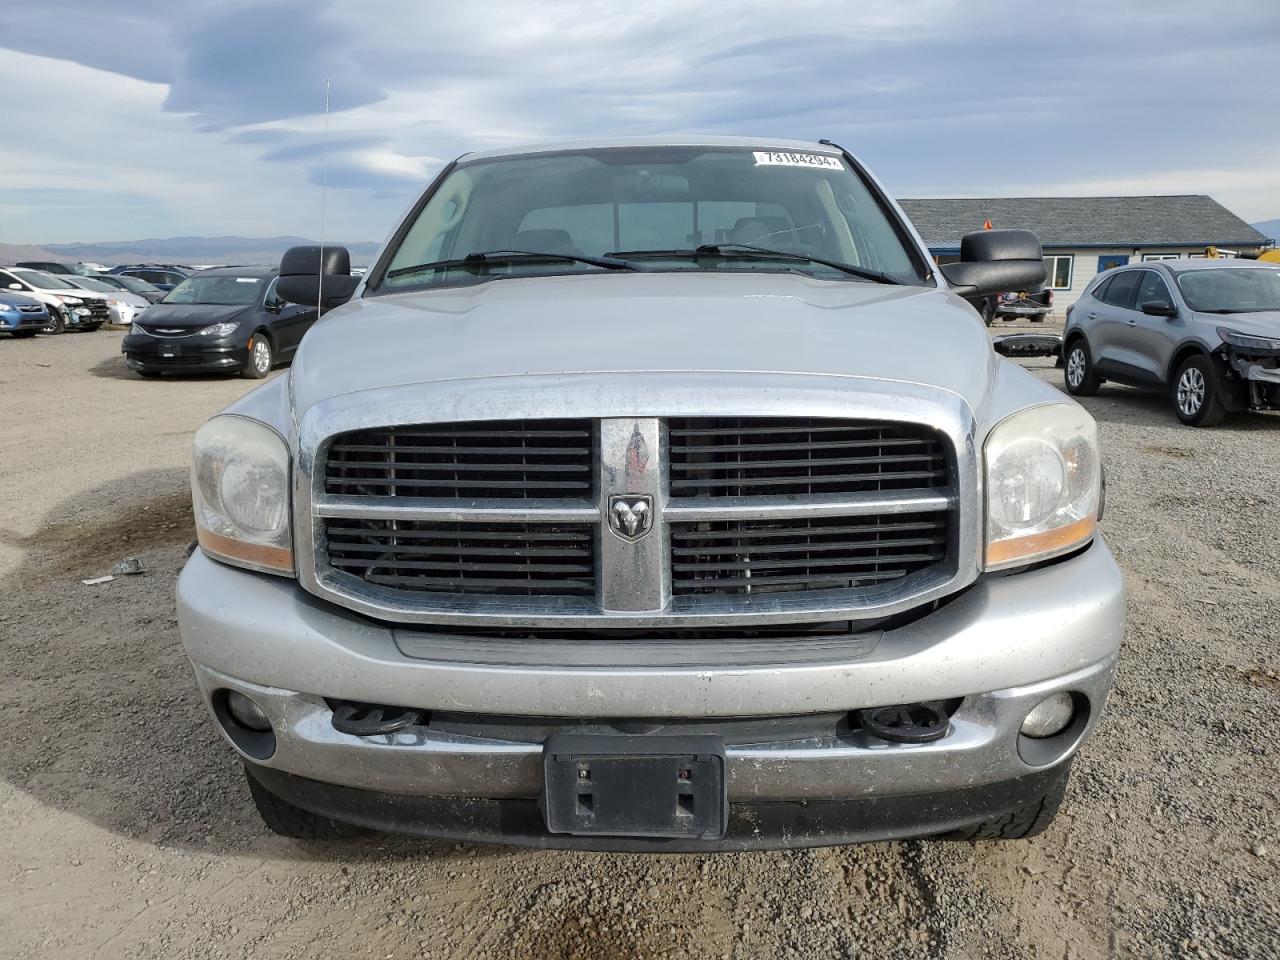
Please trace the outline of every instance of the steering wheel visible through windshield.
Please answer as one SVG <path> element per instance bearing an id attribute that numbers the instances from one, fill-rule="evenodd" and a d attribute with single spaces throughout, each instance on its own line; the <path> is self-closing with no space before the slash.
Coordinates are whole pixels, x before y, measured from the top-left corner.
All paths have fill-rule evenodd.
<path id="1" fill-rule="evenodd" d="M 381 293 L 479 281 L 499 276 L 600 272 L 619 263 L 649 271 L 789 271 L 832 280 L 873 279 L 894 283 L 921 284 L 926 268 L 862 177 L 839 154 L 702 146 L 628 146 L 499 157 L 458 163 L 412 217 L 371 290 Z"/>

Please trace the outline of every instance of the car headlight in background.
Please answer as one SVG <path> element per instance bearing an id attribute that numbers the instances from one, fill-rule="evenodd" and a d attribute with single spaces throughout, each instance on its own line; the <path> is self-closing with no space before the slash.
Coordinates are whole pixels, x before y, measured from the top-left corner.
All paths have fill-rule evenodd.
<path id="1" fill-rule="evenodd" d="M 1272 338 L 1247 334 L 1225 327 L 1218 327 L 1217 331 L 1220 337 L 1228 344 L 1245 349 L 1262 350 L 1280 350 L 1280 338 Z"/>
<path id="2" fill-rule="evenodd" d="M 212 418 L 195 434 L 192 476 L 192 491 L 198 543 L 207 555 L 225 562 L 255 570 L 292 576 L 294 572 L 290 516 L 289 483 L 290 456 L 285 442 L 275 431 L 260 423 L 230 414 Z"/>
<path id="3" fill-rule="evenodd" d="M 1080 406 L 1066 403 L 1054 403 L 1025 410 L 1004 420 L 992 430 L 984 444 L 987 504 L 985 570 L 996 570 L 1025 564 L 1065 553 L 1088 542 L 1095 535 L 1099 505 L 1101 468 L 1095 420 Z"/>
<path id="4" fill-rule="evenodd" d="M 221 322 L 209 326 L 198 331 L 197 335 L 220 336 L 227 336 L 237 330 L 240 324 L 237 322 Z"/>
<path id="5" fill-rule="evenodd" d="M 80 298 L 74 296 L 64 295 L 58 295 L 58 299 L 63 303 L 69 305 L 73 305 L 82 304 L 84 301 Z"/>
<path id="6" fill-rule="evenodd" d="M 6 302 L 0 301 L 0 312 L 8 312 L 16 310 L 16 308 L 13 304 Z"/>

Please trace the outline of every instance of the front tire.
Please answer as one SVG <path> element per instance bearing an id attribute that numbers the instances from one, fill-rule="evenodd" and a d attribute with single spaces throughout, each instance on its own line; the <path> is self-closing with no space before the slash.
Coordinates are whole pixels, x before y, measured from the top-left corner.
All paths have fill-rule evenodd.
<path id="1" fill-rule="evenodd" d="M 245 774 L 254 804 L 265 825 L 277 835 L 293 839 L 328 841 L 359 839 L 370 835 L 371 831 L 315 814 L 294 805 L 273 793 L 260 783 L 246 766 Z"/>
<path id="2" fill-rule="evenodd" d="M 266 335 L 259 332 L 254 334 L 250 341 L 248 358 L 241 374 L 244 378 L 253 379 L 261 379 L 266 377 L 270 372 L 274 364 L 274 351 L 271 341 Z"/>
<path id="3" fill-rule="evenodd" d="M 1068 761 L 1043 795 L 1036 801 L 975 825 L 939 835 L 938 839 L 964 841 L 991 840 L 1018 840 L 1032 838 L 1044 832 L 1053 821 L 1062 803 L 1069 778 L 1070 766 Z"/>
<path id="4" fill-rule="evenodd" d="M 1094 369 L 1090 350 L 1087 343 L 1082 336 L 1071 342 L 1066 349 L 1063 361 L 1065 387 L 1072 396 L 1094 396 L 1103 382 Z"/>
<path id="5" fill-rule="evenodd" d="M 40 328 L 40 332 L 49 335 L 56 335 L 64 333 L 66 328 L 65 316 L 61 310 L 54 307 L 49 307 L 50 321 L 46 326 Z"/>
<path id="6" fill-rule="evenodd" d="M 1193 355 L 1183 362 L 1175 376 L 1171 391 L 1171 398 L 1176 414 L 1184 424 L 1200 427 L 1210 427 L 1218 425 L 1225 416 L 1226 410 L 1222 395 L 1222 389 L 1218 374 L 1211 359 L 1203 355 Z"/>

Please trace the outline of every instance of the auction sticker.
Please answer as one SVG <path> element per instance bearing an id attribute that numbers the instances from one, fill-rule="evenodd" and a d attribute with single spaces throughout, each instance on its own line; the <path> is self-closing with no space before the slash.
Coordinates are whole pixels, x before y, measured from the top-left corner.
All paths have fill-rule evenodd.
<path id="1" fill-rule="evenodd" d="M 760 166 L 787 166 L 842 170 L 843 166 L 839 158 L 830 155 L 788 152 L 754 151 L 755 165 Z"/>

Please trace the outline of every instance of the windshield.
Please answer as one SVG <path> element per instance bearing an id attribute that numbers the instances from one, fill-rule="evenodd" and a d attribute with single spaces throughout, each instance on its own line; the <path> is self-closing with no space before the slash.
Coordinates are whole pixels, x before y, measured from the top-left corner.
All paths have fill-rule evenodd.
<path id="1" fill-rule="evenodd" d="M 41 271 L 24 269 L 10 271 L 17 277 L 37 289 L 77 289 L 74 285 L 51 274 Z"/>
<path id="2" fill-rule="evenodd" d="M 104 282 L 112 283 L 131 292 L 140 294 L 161 292 L 158 288 L 144 280 L 129 275 L 115 275 L 108 278 L 103 278 Z"/>
<path id="3" fill-rule="evenodd" d="M 166 295 L 161 302 L 168 304 L 247 305 L 256 303 L 266 279 L 261 277 L 243 277 L 231 275 L 196 276 L 185 279 Z"/>
<path id="4" fill-rule="evenodd" d="M 499 251 L 554 253 L 599 258 L 610 254 L 641 261 L 647 270 L 800 271 L 826 279 L 853 280 L 848 271 L 802 259 L 809 256 L 885 275 L 899 282 L 920 284 L 922 276 L 888 215 L 862 179 L 836 154 L 705 147 L 627 147 L 517 156 L 462 164 L 450 173 L 410 223 L 375 289 L 385 292 L 480 280 L 497 275 L 602 271 L 599 264 L 508 260 L 481 269 L 410 270 L 415 266 Z M 742 244 L 800 256 L 787 259 L 735 254 L 689 256 L 698 246 Z"/>
<path id="5" fill-rule="evenodd" d="M 77 276 L 71 282 L 75 285 L 85 289 L 102 292 L 113 293 L 118 293 L 118 289 L 110 284 L 94 278 Z"/>
<path id="6" fill-rule="evenodd" d="M 1242 312 L 1280 311 L 1280 270 L 1249 268 L 1218 268 L 1180 272 L 1177 281 L 1183 296 L 1192 309 L 1203 312 Z"/>

